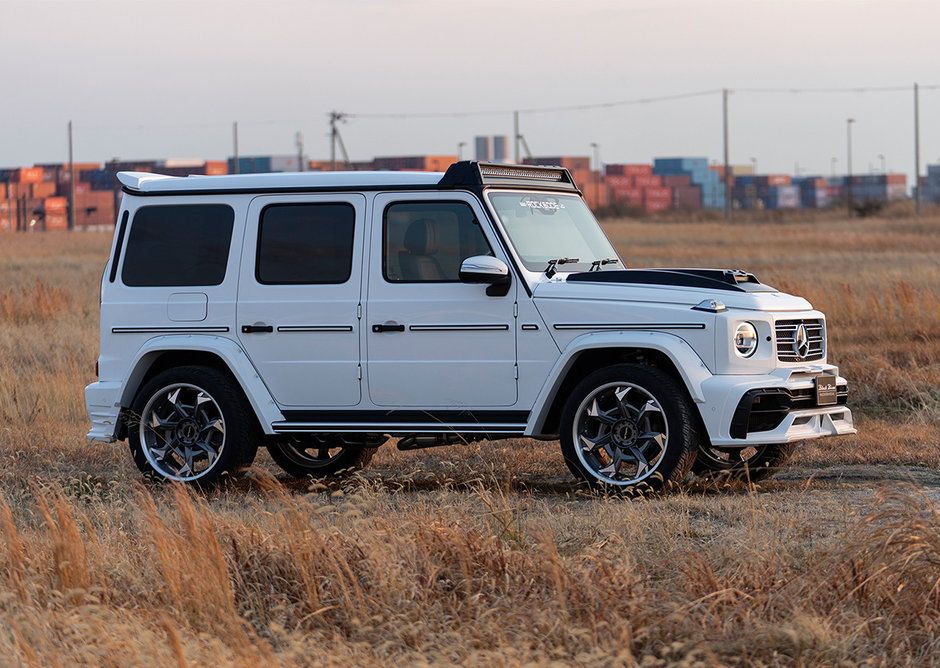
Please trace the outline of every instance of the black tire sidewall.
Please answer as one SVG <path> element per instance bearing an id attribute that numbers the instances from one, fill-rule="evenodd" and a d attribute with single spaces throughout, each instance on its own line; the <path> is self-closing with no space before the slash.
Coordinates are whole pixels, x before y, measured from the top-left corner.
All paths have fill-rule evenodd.
<path id="1" fill-rule="evenodd" d="M 619 364 L 593 371 L 575 386 L 563 407 L 560 425 L 560 438 L 562 451 L 566 464 L 573 474 L 595 488 L 607 490 L 642 491 L 656 491 L 680 482 L 688 472 L 694 459 L 697 435 L 691 407 L 684 391 L 673 378 L 659 369 L 635 364 Z M 599 387 L 616 382 L 628 383 L 639 387 L 653 396 L 662 408 L 668 429 L 668 435 L 665 450 L 649 476 L 635 483 L 618 485 L 600 479 L 585 467 L 578 456 L 576 438 L 573 432 L 578 417 L 577 412 L 583 401 Z"/>
<path id="2" fill-rule="evenodd" d="M 724 478 L 754 482 L 768 478 L 785 467 L 796 447 L 796 442 L 778 444 L 764 444 L 751 446 L 759 451 L 746 460 L 725 464 L 713 459 L 706 450 L 707 446 L 703 446 L 700 450 L 693 465 L 693 472 L 700 477 L 719 479 Z"/>
<path id="3" fill-rule="evenodd" d="M 144 453 L 140 440 L 139 421 L 149 401 L 166 388 L 175 384 L 184 383 L 199 387 L 210 395 L 220 409 L 225 427 L 225 441 L 221 452 L 209 470 L 197 479 L 182 482 L 200 487 L 209 487 L 247 467 L 253 462 L 260 436 L 260 431 L 254 412 L 237 383 L 229 376 L 213 368 L 198 366 L 188 366 L 170 369 L 159 373 L 142 386 L 131 405 L 131 414 L 135 420 L 128 426 L 128 441 L 132 456 L 138 469 L 150 479 L 162 481 L 171 479 L 154 468 Z"/>
<path id="4" fill-rule="evenodd" d="M 296 478 L 321 478 L 335 476 L 346 473 L 351 473 L 368 465 L 377 449 L 368 447 L 345 446 L 341 453 L 324 465 L 315 467 L 308 467 L 295 460 L 288 454 L 284 452 L 284 447 L 290 447 L 288 443 L 274 442 L 267 445 L 269 453 L 274 461 L 283 471 Z"/>

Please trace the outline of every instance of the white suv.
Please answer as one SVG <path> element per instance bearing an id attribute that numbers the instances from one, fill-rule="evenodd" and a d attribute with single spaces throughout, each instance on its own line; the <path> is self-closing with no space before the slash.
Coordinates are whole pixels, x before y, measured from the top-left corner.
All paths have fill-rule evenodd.
<path id="1" fill-rule="evenodd" d="M 93 440 L 128 439 L 136 465 L 147 475 L 208 486 L 250 464 L 260 444 L 294 476 L 324 476 L 363 466 L 390 435 L 401 450 L 508 437 L 560 438 L 563 458 L 574 474 L 597 487 L 656 489 L 681 481 L 692 468 L 700 474 L 760 478 L 781 465 L 797 440 L 854 432 L 845 381 L 827 360 L 825 318 L 804 299 L 779 292 L 743 272 L 700 269 L 626 269 L 564 169 L 460 162 L 441 173 L 372 172 L 274 174 L 176 178 L 144 173 L 120 173 L 124 196 L 101 292 L 100 380 L 85 389 Z"/>

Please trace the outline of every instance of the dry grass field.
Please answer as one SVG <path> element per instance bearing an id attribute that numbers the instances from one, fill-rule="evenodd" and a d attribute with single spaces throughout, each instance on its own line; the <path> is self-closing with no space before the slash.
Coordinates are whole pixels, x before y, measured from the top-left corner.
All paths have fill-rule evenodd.
<path id="1" fill-rule="evenodd" d="M 572 482 L 555 444 L 517 440 L 403 453 L 385 446 L 361 476 L 328 486 L 284 479 L 264 453 L 248 478 L 208 494 L 142 484 L 123 443 L 86 445 L 82 387 L 93 380 L 97 345 L 97 289 L 111 239 L 99 234 L 0 235 L 0 634 L 0 665 L 351 665 L 413 664 L 742 665 L 940 666 L 940 218 L 737 222 L 607 221 L 607 231 L 631 266 L 716 266 L 748 269 L 769 284 L 804 295 L 829 316 L 831 355 L 849 381 L 859 436 L 804 443 L 790 468 L 758 486 L 710 487 L 693 481 L 680 493 L 634 500 L 590 495 Z"/>

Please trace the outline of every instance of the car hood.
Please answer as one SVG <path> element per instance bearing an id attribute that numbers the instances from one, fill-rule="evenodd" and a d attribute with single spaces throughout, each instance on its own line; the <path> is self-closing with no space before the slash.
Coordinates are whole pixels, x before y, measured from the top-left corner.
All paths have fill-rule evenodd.
<path id="1" fill-rule="evenodd" d="M 813 307 L 804 298 L 787 294 L 761 283 L 751 274 L 736 270 L 702 269 L 630 269 L 611 271 L 584 272 L 557 276 L 554 280 L 537 283 L 533 296 L 538 299 L 565 299 L 646 302 L 692 307 L 706 300 L 719 300 L 729 309 L 768 311 L 809 311 Z"/>

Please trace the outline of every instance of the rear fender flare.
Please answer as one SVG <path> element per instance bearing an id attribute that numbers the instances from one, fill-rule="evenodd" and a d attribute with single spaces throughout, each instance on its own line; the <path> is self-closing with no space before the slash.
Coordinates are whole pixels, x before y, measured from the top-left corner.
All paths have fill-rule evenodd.
<path id="1" fill-rule="evenodd" d="M 199 335 L 172 335 L 156 337 L 149 340 L 139 349 L 130 367 L 131 370 L 123 382 L 124 390 L 121 399 L 121 406 L 127 407 L 131 404 L 152 364 L 163 353 L 177 351 L 190 353 L 206 352 L 221 359 L 240 386 L 255 413 L 262 430 L 266 434 L 274 434 L 271 423 L 285 419 L 264 383 L 242 348 L 232 340 L 222 337 Z"/>

